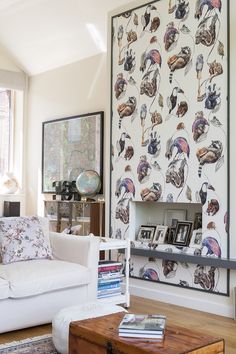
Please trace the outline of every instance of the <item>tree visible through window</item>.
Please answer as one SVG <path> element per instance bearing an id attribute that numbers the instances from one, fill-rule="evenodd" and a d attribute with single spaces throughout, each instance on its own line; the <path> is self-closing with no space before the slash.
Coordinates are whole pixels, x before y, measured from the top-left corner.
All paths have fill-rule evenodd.
<path id="1" fill-rule="evenodd" d="M 12 101 L 13 91 L 4 88 L 0 88 L 0 176 L 9 171 L 10 165 L 11 142 L 12 117 Z"/>

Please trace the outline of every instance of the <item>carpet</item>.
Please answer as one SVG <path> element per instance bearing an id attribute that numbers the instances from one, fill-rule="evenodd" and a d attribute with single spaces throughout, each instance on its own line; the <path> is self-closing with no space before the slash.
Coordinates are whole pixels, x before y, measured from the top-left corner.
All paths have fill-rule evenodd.
<path id="1" fill-rule="evenodd" d="M 42 336 L 34 337 L 23 340 L 17 341 L 12 342 L 0 345 L 0 354 L 8 354 L 6 353 L 16 354 L 58 354 L 53 344 L 51 335 L 44 335 Z"/>

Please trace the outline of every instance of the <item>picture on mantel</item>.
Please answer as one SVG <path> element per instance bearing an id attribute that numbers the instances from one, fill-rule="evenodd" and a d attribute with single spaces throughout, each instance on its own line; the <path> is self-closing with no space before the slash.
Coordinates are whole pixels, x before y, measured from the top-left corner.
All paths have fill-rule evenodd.
<path id="1" fill-rule="evenodd" d="M 138 220 L 131 220 L 130 202 L 185 203 L 200 203 L 202 207 L 202 235 L 199 247 L 182 247 L 175 245 L 163 244 L 153 245 L 157 249 L 173 252 L 193 254 L 219 258 L 228 256 L 227 210 L 228 200 L 228 140 L 227 136 L 228 126 L 228 36 L 228 1 L 182 0 L 160 0 L 151 2 L 112 17 L 111 74 L 111 202 L 110 229 L 114 238 L 131 238 L 133 247 L 139 247 L 140 243 L 130 231 L 129 223 L 136 224 Z M 177 263 L 178 275 L 174 271 L 170 282 L 164 271 L 166 265 L 160 260 L 155 263 L 157 276 L 155 280 L 219 294 L 228 294 L 228 274 L 226 270 L 187 264 L 185 269 Z M 133 276 L 143 278 L 141 270 L 146 257 L 135 257 Z M 185 281 L 186 272 L 192 281 Z"/>

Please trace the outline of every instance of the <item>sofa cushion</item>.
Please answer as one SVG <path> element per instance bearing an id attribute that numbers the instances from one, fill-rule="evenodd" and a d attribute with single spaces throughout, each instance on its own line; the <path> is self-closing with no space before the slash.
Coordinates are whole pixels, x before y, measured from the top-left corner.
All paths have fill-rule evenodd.
<path id="1" fill-rule="evenodd" d="M 0 278 L 0 300 L 3 299 L 5 299 L 9 297 L 9 284 L 7 280 Z"/>
<path id="2" fill-rule="evenodd" d="M 52 254 L 49 239 L 49 233 L 44 234 L 42 224 L 37 216 L 33 216 L 31 217 L 8 217 L 0 219 L 0 224 L 2 263 L 5 264 L 13 262 L 23 261 L 31 259 L 41 259 L 45 258 L 52 259 Z"/>
<path id="3" fill-rule="evenodd" d="M 13 298 L 17 298 L 35 295 L 65 288 L 74 287 L 90 283 L 90 273 L 89 269 L 79 264 L 56 260 L 33 260 L 31 261 L 24 261 L 16 263 L 11 263 L 6 265 L 2 265 L 0 269 L 0 278 L 8 280 L 10 289 L 9 297 Z"/>

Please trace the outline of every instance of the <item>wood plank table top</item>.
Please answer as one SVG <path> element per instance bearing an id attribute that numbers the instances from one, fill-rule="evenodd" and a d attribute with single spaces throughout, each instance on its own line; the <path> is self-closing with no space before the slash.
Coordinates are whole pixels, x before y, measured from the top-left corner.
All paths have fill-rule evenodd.
<path id="1" fill-rule="evenodd" d="M 168 324 L 168 317 L 164 341 L 160 342 L 149 339 L 125 338 L 118 336 L 118 326 L 122 319 L 125 313 L 123 312 L 80 321 L 71 322 L 69 336 L 69 354 L 143 354 L 224 354 L 224 340 L 210 336 L 206 334 L 197 332 L 193 330 Z"/>

